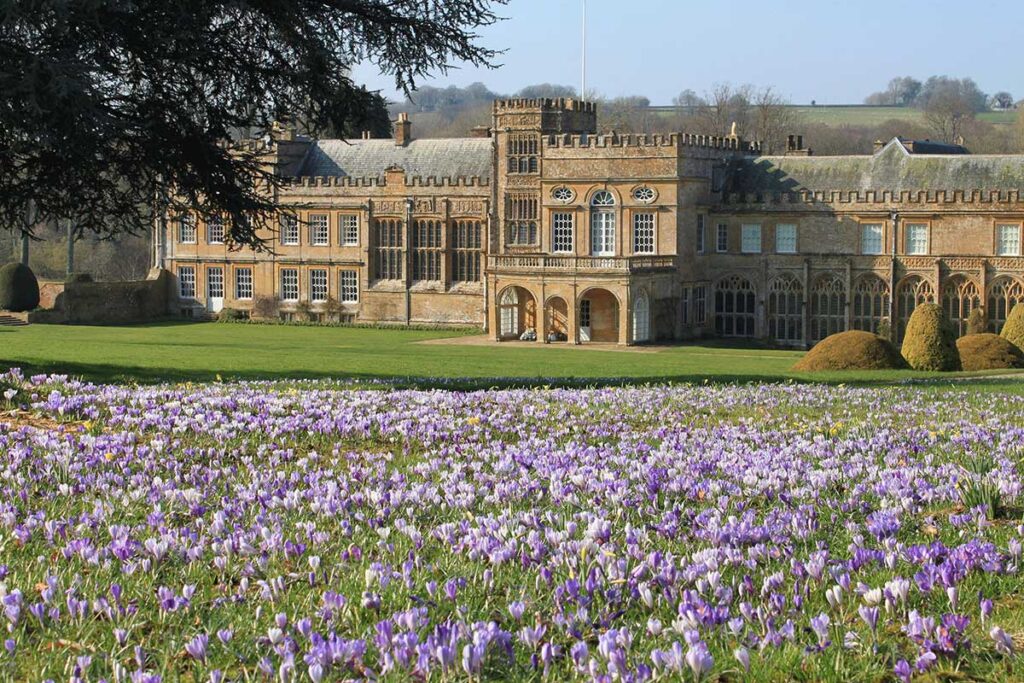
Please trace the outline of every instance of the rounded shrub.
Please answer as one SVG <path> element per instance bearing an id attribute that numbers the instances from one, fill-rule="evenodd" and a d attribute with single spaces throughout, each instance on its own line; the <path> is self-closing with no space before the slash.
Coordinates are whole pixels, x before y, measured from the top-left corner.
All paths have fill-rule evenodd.
<path id="1" fill-rule="evenodd" d="M 869 332 L 853 330 L 834 334 L 819 342 L 793 366 L 793 370 L 800 371 L 853 370 L 876 370 L 899 369 L 907 367 L 903 358 L 890 341 Z"/>
<path id="2" fill-rule="evenodd" d="M 29 311 L 38 307 L 40 300 L 38 281 L 30 268 L 24 264 L 16 262 L 7 264 L 0 268 L 0 310 L 19 312 Z"/>
<path id="3" fill-rule="evenodd" d="M 956 343 L 963 369 L 969 371 L 995 369 L 1020 368 L 1024 367 L 1024 352 L 1006 339 L 995 334 L 987 333 L 967 335 L 958 339 Z"/>
<path id="4" fill-rule="evenodd" d="M 961 369 L 960 357 L 957 349 L 955 332 L 938 304 L 926 303 L 917 306 L 908 323 L 902 347 L 902 354 L 910 367 L 916 370 L 933 371 L 949 371 Z"/>
<path id="5" fill-rule="evenodd" d="M 1024 307 L 1018 303 L 1013 306 L 1001 331 L 1000 336 L 1007 340 L 1019 349 L 1024 351 Z"/>
<path id="6" fill-rule="evenodd" d="M 221 322 L 230 322 L 243 320 L 247 318 L 245 312 L 232 308 L 223 308 L 218 315 L 218 320 Z"/>

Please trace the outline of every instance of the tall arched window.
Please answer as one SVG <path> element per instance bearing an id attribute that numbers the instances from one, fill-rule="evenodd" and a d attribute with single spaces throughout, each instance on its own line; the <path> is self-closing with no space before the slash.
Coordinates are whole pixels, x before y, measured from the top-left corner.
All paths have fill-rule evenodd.
<path id="1" fill-rule="evenodd" d="M 967 335 L 967 319 L 973 309 L 981 307 L 981 293 L 974 281 L 963 275 L 957 275 L 948 279 L 944 284 L 942 291 L 942 306 L 948 318 L 959 336 Z"/>
<path id="2" fill-rule="evenodd" d="M 716 286 L 715 295 L 715 319 L 716 331 L 720 336 L 735 337 L 749 337 L 755 335 L 756 297 L 754 287 L 748 279 L 736 275 L 721 279 Z"/>
<path id="3" fill-rule="evenodd" d="M 1007 276 L 995 279 L 989 287 L 987 299 L 988 303 L 986 313 L 990 330 L 995 333 L 1000 333 L 1009 313 L 1017 303 L 1024 301 L 1024 286 L 1020 281 Z"/>
<path id="4" fill-rule="evenodd" d="M 882 320 L 890 316 L 890 294 L 888 285 L 884 280 L 876 275 L 868 274 L 858 279 L 854 285 L 852 299 L 853 308 L 852 325 L 853 329 L 871 332 L 877 334 Z"/>
<path id="5" fill-rule="evenodd" d="M 846 289 L 843 280 L 835 274 L 825 274 L 817 278 L 811 286 L 810 297 L 810 337 L 813 342 L 819 341 L 830 335 L 846 330 Z"/>
<path id="6" fill-rule="evenodd" d="M 897 341 L 901 341 L 905 332 L 907 324 L 913 312 L 920 303 L 935 303 L 934 290 L 930 282 L 917 275 L 912 275 L 903 279 L 899 284 L 896 290 L 897 330 Z"/>
<path id="7" fill-rule="evenodd" d="M 519 302 L 518 291 L 516 287 L 509 287 L 502 293 L 499 304 L 500 314 L 500 336 L 504 338 L 519 336 Z"/>
<path id="8" fill-rule="evenodd" d="M 767 313 L 768 333 L 771 338 L 777 342 L 789 344 L 802 342 L 802 307 L 803 289 L 801 281 L 792 275 L 787 274 L 774 278 L 769 285 L 768 292 L 768 309 Z"/>
<path id="9" fill-rule="evenodd" d="M 641 292 L 634 300 L 633 313 L 633 329 L 632 334 L 634 342 L 645 342 L 650 340 L 650 310 L 649 301 L 646 293 Z"/>
<path id="10" fill-rule="evenodd" d="M 616 250 L 615 237 L 616 229 L 615 198 L 610 192 L 602 190 L 595 193 L 591 200 L 591 254 L 597 256 L 613 256 Z"/>

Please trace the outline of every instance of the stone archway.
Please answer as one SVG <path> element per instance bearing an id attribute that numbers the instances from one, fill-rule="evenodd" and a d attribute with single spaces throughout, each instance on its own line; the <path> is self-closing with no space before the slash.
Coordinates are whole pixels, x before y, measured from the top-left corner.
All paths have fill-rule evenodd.
<path id="1" fill-rule="evenodd" d="M 498 297 L 498 308 L 499 340 L 516 340 L 528 337 L 531 330 L 535 336 L 537 327 L 536 308 L 536 301 L 532 294 L 527 289 L 517 286 L 510 286 L 501 291 Z"/>
<path id="2" fill-rule="evenodd" d="M 595 342 L 616 343 L 620 342 L 619 317 L 619 302 L 615 295 L 606 289 L 596 288 L 587 291 L 579 298 L 578 323 L 578 334 L 580 343 Z"/>
<path id="3" fill-rule="evenodd" d="M 554 296 L 548 299 L 545 309 L 547 320 L 547 341 L 552 342 L 567 342 L 569 337 L 568 305 L 562 297 Z"/>

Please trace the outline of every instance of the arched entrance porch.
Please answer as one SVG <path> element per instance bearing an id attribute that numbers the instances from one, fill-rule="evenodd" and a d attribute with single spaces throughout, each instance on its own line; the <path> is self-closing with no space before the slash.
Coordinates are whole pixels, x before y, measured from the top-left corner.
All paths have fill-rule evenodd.
<path id="1" fill-rule="evenodd" d="M 498 304 L 499 340 L 530 339 L 531 335 L 534 340 L 536 339 L 537 318 L 536 313 L 536 301 L 532 294 L 527 289 L 517 286 L 510 286 L 501 291 L 498 297 Z"/>
<path id="2" fill-rule="evenodd" d="M 592 342 L 619 343 L 620 339 L 620 329 L 619 302 L 616 296 L 606 289 L 596 288 L 585 291 L 579 299 L 578 307 L 578 340 L 582 343 Z"/>

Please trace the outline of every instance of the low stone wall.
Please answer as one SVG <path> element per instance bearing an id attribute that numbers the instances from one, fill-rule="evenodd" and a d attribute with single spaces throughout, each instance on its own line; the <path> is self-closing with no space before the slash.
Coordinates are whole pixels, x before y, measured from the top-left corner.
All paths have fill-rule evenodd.
<path id="1" fill-rule="evenodd" d="M 63 283 L 46 282 L 41 285 L 41 307 L 48 310 L 35 311 L 30 314 L 29 321 L 40 323 L 115 324 L 139 322 L 165 317 L 168 312 L 169 275 L 167 271 L 154 269 L 145 280 L 121 282 L 70 281 Z"/>

